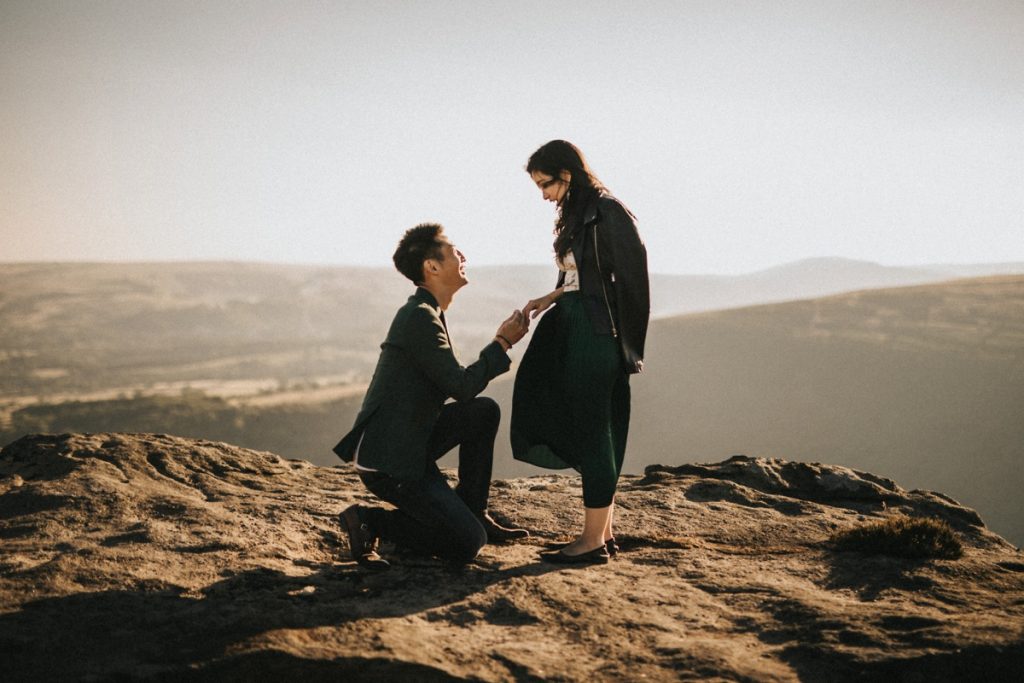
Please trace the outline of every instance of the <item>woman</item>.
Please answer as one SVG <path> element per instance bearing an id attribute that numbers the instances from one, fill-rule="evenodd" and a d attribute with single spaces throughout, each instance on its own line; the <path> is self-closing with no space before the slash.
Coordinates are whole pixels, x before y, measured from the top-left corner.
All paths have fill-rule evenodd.
<path id="1" fill-rule="evenodd" d="M 649 317 L 649 289 L 646 250 L 638 234 L 633 214 L 608 193 L 590 169 L 581 151 L 569 142 L 555 139 L 539 148 L 529 159 L 526 169 L 546 200 L 557 204 L 554 250 L 559 273 L 555 290 L 529 302 L 522 311 L 529 321 L 554 306 L 540 321 L 516 375 L 511 424 L 511 435 L 514 458 L 556 470 L 571 467 L 581 472 L 585 513 L 583 533 L 557 551 L 543 554 L 544 560 L 565 564 L 604 564 L 617 550 L 612 530 L 615 489 L 623 461 L 630 415 L 629 375 L 640 372 Z"/>

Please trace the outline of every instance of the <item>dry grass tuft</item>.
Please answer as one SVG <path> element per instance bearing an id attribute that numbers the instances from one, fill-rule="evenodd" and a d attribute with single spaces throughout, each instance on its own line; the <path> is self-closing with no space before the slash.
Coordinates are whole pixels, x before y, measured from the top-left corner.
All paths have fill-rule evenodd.
<path id="1" fill-rule="evenodd" d="M 836 532 L 831 539 L 838 550 L 878 554 L 909 558 L 930 558 L 959 559 L 963 554 L 963 547 L 952 528 L 945 521 L 933 518 L 923 518 L 902 515 Z"/>

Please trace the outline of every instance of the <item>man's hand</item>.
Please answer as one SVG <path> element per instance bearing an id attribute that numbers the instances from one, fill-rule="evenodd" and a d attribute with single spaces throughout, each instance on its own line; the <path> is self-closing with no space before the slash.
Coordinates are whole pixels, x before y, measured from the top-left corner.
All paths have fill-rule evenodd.
<path id="1" fill-rule="evenodd" d="M 516 310 L 501 324 L 494 338 L 499 341 L 506 350 L 523 338 L 529 328 L 525 317 L 521 311 Z"/>

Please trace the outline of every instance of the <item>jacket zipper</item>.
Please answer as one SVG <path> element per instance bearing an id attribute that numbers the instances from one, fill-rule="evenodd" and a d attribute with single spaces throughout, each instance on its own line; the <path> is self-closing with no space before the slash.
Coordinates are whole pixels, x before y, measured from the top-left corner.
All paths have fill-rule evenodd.
<path id="1" fill-rule="evenodd" d="M 605 283 L 601 269 L 598 246 L 597 233 L 597 224 L 595 224 L 593 230 L 593 238 L 595 253 L 595 257 L 603 294 L 604 300 L 609 318 L 612 333 L 614 338 L 618 338 L 617 330 L 614 319 L 611 312 L 610 305 L 605 287 Z"/>

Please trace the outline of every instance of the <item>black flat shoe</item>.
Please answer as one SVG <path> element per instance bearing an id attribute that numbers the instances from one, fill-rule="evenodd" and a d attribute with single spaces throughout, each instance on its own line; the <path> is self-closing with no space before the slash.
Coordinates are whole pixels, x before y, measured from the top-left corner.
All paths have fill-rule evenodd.
<path id="1" fill-rule="evenodd" d="M 374 571 L 386 570 L 390 568 L 390 563 L 378 554 L 379 539 L 371 530 L 365 519 L 365 508 L 357 504 L 347 508 L 339 516 L 339 523 L 347 535 L 352 558 L 363 568 Z"/>
<path id="2" fill-rule="evenodd" d="M 609 562 L 609 555 L 606 546 L 603 545 L 590 551 L 576 555 L 567 555 L 561 550 L 554 552 L 541 553 L 541 559 L 547 562 L 566 565 L 583 565 L 606 564 Z"/>
<path id="3" fill-rule="evenodd" d="M 621 549 L 617 543 L 614 537 L 605 542 L 605 547 L 607 552 L 610 557 L 613 557 L 617 555 Z M 553 550 L 560 550 L 571 544 L 572 542 L 566 543 L 549 543 L 545 546 Z"/>

